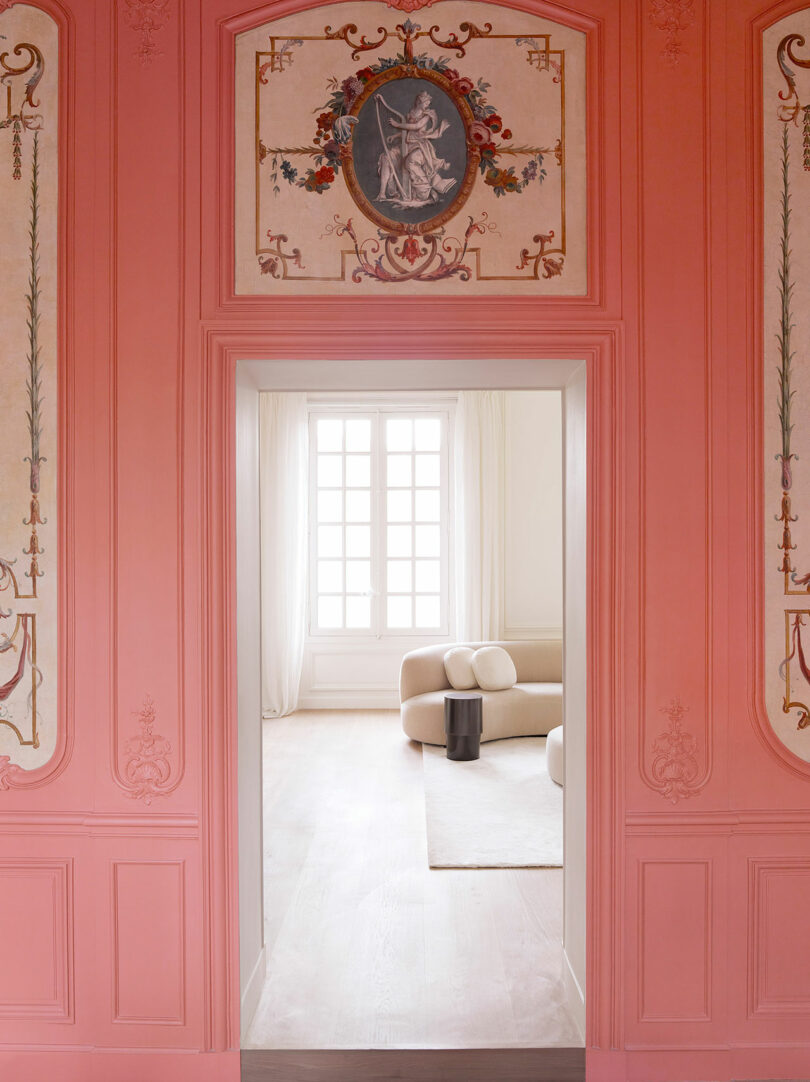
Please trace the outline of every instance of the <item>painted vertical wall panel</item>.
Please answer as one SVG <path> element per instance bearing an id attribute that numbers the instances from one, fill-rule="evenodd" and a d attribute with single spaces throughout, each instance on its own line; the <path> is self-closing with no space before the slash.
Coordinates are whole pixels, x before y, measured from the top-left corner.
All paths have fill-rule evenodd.
<path id="1" fill-rule="evenodd" d="M 751 862 L 751 915 L 754 951 L 752 974 L 752 1008 L 754 1015 L 763 1012 L 798 1012 L 810 1015 L 810 937 L 802 930 L 810 907 L 810 860 L 755 861 Z"/>
<path id="2" fill-rule="evenodd" d="M 646 784 L 668 799 L 668 787 L 657 762 L 656 741 L 663 741 L 666 755 L 669 735 L 677 725 L 690 733 L 694 766 L 683 773 L 681 799 L 695 794 L 708 766 L 710 732 L 706 697 L 708 668 L 707 467 L 706 241 L 708 228 L 704 192 L 706 153 L 704 67 L 708 45 L 703 29 L 707 4 L 696 0 L 677 39 L 677 64 L 666 51 L 669 44 L 645 4 L 640 24 L 639 132 L 642 174 L 640 202 L 643 229 L 639 271 L 641 275 L 641 361 L 643 368 L 643 537 L 645 652 L 643 663 L 645 688 L 640 752 Z M 644 792 L 632 778 L 633 802 L 659 807 L 661 797 Z M 673 718 L 665 711 L 676 699 L 685 710 Z M 673 183 L 677 189 L 677 211 L 672 207 Z"/>
<path id="3" fill-rule="evenodd" d="M 639 934 L 640 938 L 640 1018 L 645 1021 L 666 1020 L 696 1021 L 708 1018 L 710 1010 L 711 920 L 711 864 L 707 861 L 662 861 L 644 860 L 639 865 L 640 889 Z M 671 966 L 672 943 L 678 944 L 678 965 Z"/>
<path id="4" fill-rule="evenodd" d="M 185 867 L 183 861 L 141 862 L 116 861 L 113 866 L 114 944 L 114 1020 L 118 1022 L 181 1025 L 185 1022 Z"/>
<path id="5" fill-rule="evenodd" d="M 0 927 L 6 930 L 0 979 L 0 1019 L 53 1020 L 70 1020 L 69 988 L 73 929 L 72 922 L 72 867 L 70 861 L 19 860 L 0 863 Z"/>
<path id="6" fill-rule="evenodd" d="M 180 783 L 185 764 L 184 721 L 180 676 L 183 624 L 180 614 L 180 524 L 178 510 L 181 470 L 179 401 L 181 322 L 178 294 L 182 280 L 181 252 L 183 219 L 181 200 L 183 111 L 166 105 L 178 101 L 182 82 L 183 5 L 178 5 L 152 37 L 156 52 L 144 54 L 144 36 L 137 17 L 118 3 L 115 7 L 115 109 L 113 139 L 115 339 L 113 345 L 114 410 L 116 621 L 115 674 L 118 712 L 113 757 L 119 783 L 137 799 L 141 793 L 138 755 L 143 754 L 144 712 L 154 710 L 154 732 L 167 741 L 158 776 L 161 793 Z"/>
<path id="7" fill-rule="evenodd" d="M 58 322 L 59 266 L 57 212 L 59 188 L 59 55 L 57 23 L 46 13 L 26 4 L 4 11 L 0 8 L 0 212 L 3 221 L 0 248 L 0 342 L 0 399 L 3 417 L 0 444 L 0 789 L 9 775 L 15 784 L 26 784 L 25 774 L 47 764 L 57 747 L 60 705 L 57 638 L 59 549 L 57 487 L 58 468 Z"/>

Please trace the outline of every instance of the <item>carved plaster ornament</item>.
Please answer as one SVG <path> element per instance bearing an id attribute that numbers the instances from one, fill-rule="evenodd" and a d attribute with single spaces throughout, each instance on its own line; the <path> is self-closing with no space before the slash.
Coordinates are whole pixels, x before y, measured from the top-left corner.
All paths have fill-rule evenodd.
<path id="1" fill-rule="evenodd" d="M 699 771 L 696 755 L 697 743 L 696 737 L 683 728 L 683 718 L 690 708 L 682 705 L 678 698 L 674 698 L 668 706 L 659 709 L 669 718 L 668 728 L 653 741 L 654 756 L 651 767 L 651 774 L 658 791 L 664 797 L 674 803 L 697 792 L 699 787 L 695 785 Z"/>
<path id="2" fill-rule="evenodd" d="M 153 36 L 156 32 L 164 27 L 170 16 L 169 0 L 123 0 L 123 13 L 125 21 L 139 36 L 139 43 L 133 55 L 145 66 L 149 65 L 155 58 L 163 54 Z"/>
<path id="3" fill-rule="evenodd" d="M 650 0 L 649 18 L 652 25 L 665 35 L 665 43 L 661 51 L 661 55 L 667 63 L 674 66 L 678 64 L 682 55 L 687 51 L 681 40 L 681 33 L 691 27 L 695 23 L 694 0 Z"/>

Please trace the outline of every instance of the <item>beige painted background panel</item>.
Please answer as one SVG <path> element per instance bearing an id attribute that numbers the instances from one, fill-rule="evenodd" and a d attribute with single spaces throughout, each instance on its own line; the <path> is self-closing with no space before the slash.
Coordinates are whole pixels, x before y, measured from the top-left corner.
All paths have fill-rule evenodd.
<path id="1" fill-rule="evenodd" d="M 792 484 L 788 490 L 793 520 L 789 525 L 793 548 L 788 555 L 799 579 L 810 571 L 810 345 L 810 172 L 803 165 L 803 109 L 785 123 L 786 102 L 778 96 L 789 91 L 776 59 L 779 42 L 789 33 L 802 33 L 810 41 L 810 11 L 794 14 L 774 25 L 763 36 L 764 110 L 763 146 L 764 150 L 764 489 L 765 683 L 767 712 L 776 734 L 790 750 L 805 760 L 810 760 L 810 728 L 798 729 L 799 710 L 795 708 L 786 713 L 783 708 L 786 684 L 779 671 L 786 656 L 785 610 L 810 610 L 810 592 L 788 578 L 790 594 L 786 594 L 782 560 L 783 523 L 779 519 L 783 497 L 781 459 L 782 439 L 779 415 L 781 351 L 778 339 L 782 308 L 780 285 L 782 231 L 783 137 L 787 132 L 790 209 L 789 231 L 790 270 L 793 286 L 791 309 L 793 359 L 791 365 L 792 414 L 791 459 Z M 792 699 L 810 703 L 810 687 L 794 657 L 790 662 Z M 797 90 L 802 107 L 810 103 L 810 73 L 789 65 L 796 73 Z M 810 660 L 810 615 L 805 620 L 804 643 Z"/>
<path id="2" fill-rule="evenodd" d="M 0 14 L 0 52 L 7 52 L 6 65 L 21 67 L 29 58 L 24 53 L 14 56 L 16 45 L 27 42 L 41 49 L 45 72 L 34 93 L 35 108 L 25 107 L 33 125 L 38 127 L 39 159 L 39 338 L 42 379 L 42 430 L 39 505 L 44 524 L 37 526 L 39 545 L 44 551 L 39 557 L 38 599 L 15 601 L 8 577 L 0 581 L 0 612 L 36 613 L 37 666 L 41 680 L 37 688 L 38 748 L 22 745 L 12 729 L 0 723 L 0 753 L 27 770 L 46 764 L 53 753 L 57 732 L 57 330 L 58 54 L 57 24 L 45 13 L 29 6 L 16 4 Z M 0 557 L 11 565 L 20 593 L 30 593 L 30 557 L 22 551 L 28 547 L 32 530 L 22 522 L 29 517 L 31 503 L 29 457 L 31 446 L 26 412 L 30 403 L 26 383 L 29 373 L 26 295 L 29 291 L 31 192 L 34 128 L 21 131 L 21 177 L 14 179 L 13 125 L 0 129 L 0 203 L 2 222 L 0 257 L 0 395 L 3 428 L 0 432 Z M 32 733 L 31 670 L 28 661 L 23 680 L 0 705 L 0 720 L 11 720 L 29 739 Z M 8 85 L 11 89 L 11 114 L 17 114 L 30 72 L 0 85 L 0 124 L 9 117 Z M 0 654 L 0 687 L 15 675 L 19 659 L 19 634 L 12 649 Z M 13 631 L 16 615 L 0 618 L 0 644 Z"/>
<path id="3" fill-rule="evenodd" d="M 255 169 L 257 53 L 269 50 L 271 33 L 280 43 L 324 34 L 325 26 L 358 25 L 352 40 L 379 39 L 378 26 L 392 33 L 404 17 L 383 4 L 349 3 L 314 10 L 275 21 L 238 36 L 236 54 L 236 293 L 241 294 L 360 293 L 580 295 L 587 291 L 585 169 L 585 35 L 550 21 L 480 3 L 447 2 L 420 23 L 423 30 L 439 24 L 438 38 L 457 32 L 462 21 L 493 25 L 493 34 L 509 34 L 508 40 L 473 39 L 462 57 L 423 38 L 416 42 L 415 51 L 449 58 L 450 66 L 464 76 L 490 83 L 485 95 L 514 135 L 506 144 L 553 147 L 560 134 L 560 91 L 553 69 L 542 71 L 528 62 L 531 45 L 516 45 L 516 38 L 551 34 L 550 50 L 564 50 L 566 252 L 561 275 L 532 278 L 530 269 L 519 269 L 523 249 L 535 254 L 534 234 L 555 232 L 550 251 L 560 246 L 562 173 L 553 153 L 545 154 L 546 181 L 529 185 L 524 192 L 497 196 L 478 172 L 470 197 L 445 227 L 445 238 L 462 238 L 471 216 L 482 223 L 484 234 L 474 234 L 464 262 L 475 270 L 467 283 L 456 276 L 433 282 L 385 283 L 367 278 L 352 283 L 351 272 L 358 264 L 349 238 L 335 236 L 336 219 L 351 220 L 360 242 L 377 240 L 377 226 L 365 217 L 350 195 L 341 171 L 329 189 L 319 194 L 288 184 L 279 172 L 275 194 L 269 156 Z M 355 61 L 345 41 L 307 41 L 287 47 L 291 61 L 281 70 L 267 73 L 267 86 L 259 86 L 259 137 L 266 147 L 312 146 L 317 116 L 329 96 L 328 81 L 333 77 L 339 83 L 365 66 L 402 50 L 401 41 L 389 39 L 376 51 L 362 52 Z M 266 233 L 284 234 L 283 252 L 300 251 L 301 268 L 288 261 L 286 272 L 296 280 L 279 280 L 261 271 L 257 254 L 257 247 L 267 246 Z M 503 155 L 499 167 L 514 165 L 518 178 L 529 158 Z M 313 159 L 293 154 L 285 155 L 301 177 Z M 256 229 L 256 171 L 259 175 L 260 210 Z M 344 280 L 312 281 L 316 277 L 339 278 Z M 341 250 L 349 253 L 341 265 Z"/>

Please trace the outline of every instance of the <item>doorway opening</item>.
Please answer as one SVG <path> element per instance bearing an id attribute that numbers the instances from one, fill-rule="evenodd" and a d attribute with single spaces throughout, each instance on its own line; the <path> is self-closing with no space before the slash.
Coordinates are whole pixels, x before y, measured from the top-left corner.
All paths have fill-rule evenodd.
<path id="1" fill-rule="evenodd" d="M 584 361 L 295 362 L 239 361 L 236 373 L 237 604 L 239 717 L 240 938 L 243 1048 L 273 1050 L 393 1050 L 582 1048 L 585 1022 L 586 624 L 586 365 Z M 451 762 L 445 757 L 444 696 L 450 689 L 444 655 L 460 644 L 468 650 L 456 661 L 482 666 L 478 649 L 500 648 L 514 667 L 491 692 L 486 674 L 461 675 L 482 702 L 484 732 L 478 761 Z M 561 723 L 565 749 L 555 782 L 547 733 Z M 286 575 L 268 572 L 268 546 L 272 546 Z M 554 716 L 554 684 L 562 688 L 561 717 Z M 268 424 L 285 438 L 268 450 Z M 286 654 L 300 652 L 298 670 Z"/>

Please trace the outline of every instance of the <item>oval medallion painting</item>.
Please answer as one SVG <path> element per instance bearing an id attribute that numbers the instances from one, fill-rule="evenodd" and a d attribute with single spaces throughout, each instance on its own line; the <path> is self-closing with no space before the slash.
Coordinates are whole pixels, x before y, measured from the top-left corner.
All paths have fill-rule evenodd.
<path id="1" fill-rule="evenodd" d="M 347 187 L 361 211 L 384 230 L 424 234 L 436 229 L 456 214 L 470 194 L 480 156 L 468 138 L 473 116 L 466 102 L 440 73 L 396 66 L 368 81 L 346 118 L 345 142 L 342 148 Z"/>

